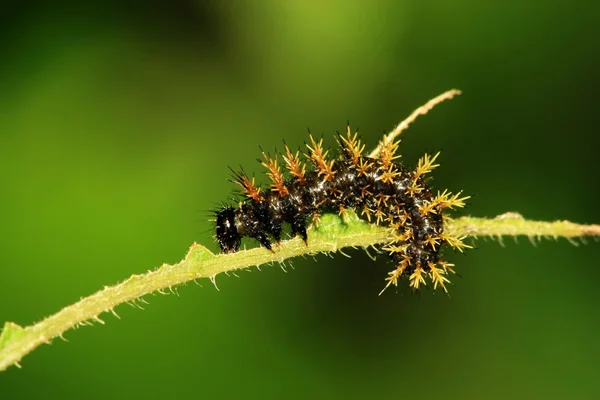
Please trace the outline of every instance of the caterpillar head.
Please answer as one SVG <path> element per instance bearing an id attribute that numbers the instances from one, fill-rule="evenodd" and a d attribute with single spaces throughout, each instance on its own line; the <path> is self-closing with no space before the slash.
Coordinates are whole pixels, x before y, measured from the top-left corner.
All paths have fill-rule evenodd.
<path id="1" fill-rule="evenodd" d="M 223 252 L 235 252 L 239 249 L 241 242 L 241 237 L 237 230 L 235 218 L 235 210 L 231 207 L 225 207 L 216 213 L 216 238 Z"/>

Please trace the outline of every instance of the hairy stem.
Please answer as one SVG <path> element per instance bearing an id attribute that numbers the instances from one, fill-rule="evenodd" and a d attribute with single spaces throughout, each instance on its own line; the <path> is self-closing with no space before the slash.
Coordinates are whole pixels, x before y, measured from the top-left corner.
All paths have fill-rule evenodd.
<path id="1" fill-rule="evenodd" d="M 441 94 L 430 100 L 425 104 L 415 110 L 405 119 L 398 124 L 391 132 L 384 136 L 382 140 L 379 144 L 368 156 L 372 158 L 377 158 L 383 148 L 392 141 L 404 131 L 420 116 L 426 114 L 436 106 L 441 103 L 463 93 L 459 90 L 455 89 L 451 89 Z"/>
<path id="2" fill-rule="evenodd" d="M 203 246 L 196 244 L 192 245 L 184 259 L 179 263 L 172 265 L 165 264 L 155 270 L 139 275 L 134 275 L 123 282 L 113 286 L 109 286 L 65 308 L 53 315 L 33 325 L 24 328 L 12 322 L 7 322 L 0 336 L 0 372 L 12 365 L 19 366 L 19 361 L 41 344 L 49 342 L 71 328 L 96 322 L 105 323 L 98 317 L 105 312 L 113 312 L 115 306 L 127 302 L 143 301 L 142 296 L 158 291 L 168 290 L 177 285 L 200 278 L 210 278 L 214 284 L 217 274 L 269 263 L 283 263 L 286 259 L 302 255 L 331 252 L 347 247 L 367 247 L 387 241 L 389 232 L 385 228 L 365 223 L 350 212 L 344 219 L 334 215 L 323 215 L 318 229 L 312 229 L 309 235 L 310 241 L 308 246 L 297 238 L 282 242 L 273 253 L 263 248 L 255 248 L 231 254 L 215 255 Z M 545 222 L 525 220 L 517 213 L 507 213 L 492 219 L 465 217 L 448 221 L 446 229 L 461 235 L 475 237 L 483 236 L 496 237 L 525 235 L 531 237 L 560 237 L 571 238 L 585 236 L 600 236 L 600 225 L 580 225 L 565 221 Z"/>

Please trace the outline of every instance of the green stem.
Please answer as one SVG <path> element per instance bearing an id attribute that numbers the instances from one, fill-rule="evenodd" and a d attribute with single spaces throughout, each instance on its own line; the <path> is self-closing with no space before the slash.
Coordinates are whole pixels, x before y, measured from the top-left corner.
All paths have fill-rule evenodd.
<path id="1" fill-rule="evenodd" d="M 215 255 L 201 245 L 193 244 L 182 262 L 172 265 L 165 264 L 153 271 L 140 275 L 134 275 L 123 282 L 103 289 L 71 305 L 35 324 L 24 328 L 12 322 L 7 322 L 0 336 L 0 372 L 12 365 L 18 366 L 21 359 L 40 345 L 49 342 L 75 326 L 94 322 L 105 323 L 98 317 L 105 312 L 113 311 L 117 305 L 127 302 L 134 302 L 143 296 L 158 291 L 170 289 L 174 286 L 199 278 L 210 278 L 214 284 L 216 274 L 276 262 L 281 263 L 289 258 L 309 254 L 335 252 L 344 247 L 367 247 L 388 241 L 389 232 L 384 228 L 365 223 L 350 212 L 344 219 L 334 215 L 323 215 L 319 227 L 310 231 L 308 246 L 297 238 L 282 242 L 272 253 L 263 248 L 255 248 L 231 254 Z M 600 236 L 600 225 L 580 225 L 568 222 L 542 222 L 526 220 L 516 213 L 508 213 L 492 219 L 465 217 L 448 221 L 446 229 L 461 235 L 476 237 L 481 236 L 495 237 L 524 235 L 532 237 L 561 237 Z"/>
<path id="2" fill-rule="evenodd" d="M 574 223 L 567 221 L 558 221 L 550 222 L 526 220 L 519 213 L 509 212 L 491 219 L 468 217 L 463 217 L 452 222 L 454 232 L 459 235 L 475 237 L 484 236 L 501 238 L 503 236 L 527 236 L 532 239 L 546 237 L 550 237 L 554 238 L 563 237 L 569 239 L 577 237 L 590 236 L 600 236 L 600 225 L 583 225 Z"/>

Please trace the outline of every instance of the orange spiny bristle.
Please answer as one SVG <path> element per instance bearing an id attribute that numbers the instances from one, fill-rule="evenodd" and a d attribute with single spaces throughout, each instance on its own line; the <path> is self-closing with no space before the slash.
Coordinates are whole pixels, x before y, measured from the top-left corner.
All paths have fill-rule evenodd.
<path id="1" fill-rule="evenodd" d="M 365 158 L 360 158 L 357 167 L 357 172 L 359 176 L 366 176 L 370 170 L 371 170 L 374 165 L 374 163 Z"/>
<path id="2" fill-rule="evenodd" d="M 444 261 L 438 261 L 438 265 L 447 273 L 450 272 L 454 274 L 456 274 L 456 272 L 450 267 L 454 267 L 454 265 Z"/>
<path id="3" fill-rule="evenodd" d="M 407 257 L 399 263 L 396 269 L 388 273 L 388 277 L 386 278 L 387 284 L 379 294 L 380 295 L 391 285 L 398 286 L 398 280 L 402 275 L 408 266 L 410 262 L 410 257 Z"/>
<path id="4" fill-rule="evenodd" d="M 386 170 L 393 164 L 394 160 L 400 158 L 400 155 L 395 155 L 396 152 L 399 146 L 400 140 L 396 140 L 398 141 L 382 142 L 380 144 L 380 148 L 381 150 L 379 155 L 380 161 L 381 159 L 383 169 Z"/>
<path id="5" fill-rule="evenodd" d="M 398 242 L 391 242 L 391 243 L 383 247 L 382 249 L 390 253 L 391 254 L 395 253 L 402 254 L 406 253 L 408 246 L 407 244 L 397 245 Z"/>
<path id="6" fill-rule="evenodd" d="M 413 181 L 411 185 L 406 188 L 406 191 L 409 196 L 414 197 L 415 194 L 421 192 L 424 188 L 424 187 L 417 184 L 417 182 Z"/>
<path id="7" fill-rule="evenodd" d="M 417 167 L 414 172 L 414 178 L 415 180 L 420 177 L 430 172 L 435 168 L 439 167 L 439 164 L 433 164 L 441 152 L 437 152 L 432 158 L 427 154 L 420 158 L 418 162 Z"/>
<path id="8" fill-rule="evenodd" d="M 445 208 L 449 208 L 452 209 L 456 207 L 465 207 L 465 201 L 471 197 L 467 196 L 461 198 L 459 197 L 462 193 L 462 191 L 457 193 L 453 195 L 448 190 L 444 190 L 441 194 L 438 190 L 437 196 L 431 201 L 437 208 L 441 210 Z"/>
<path id="9" fill-rule="evenodd" d="M 298 150 L 294 155 L 291 151 L 287 145 L 285 145 L 286 155 L 283 156 L 284 161 L 286 162 L 286 166 L 288 170 L 303 186 L 306 182 L 305 179 L 305 165 L 300 161 L 299 152 Z"/>
<path id="10" fill-rule="evenodd" d="M 449 279 L 446 278 L 447 271 L 443 268 L 437 268 L 433 262 L 429 262 L 428 265 L 430 269 L 429 273 L 430 279 L 432 280 L 434 287 L 434 291 L 437 287 L 439 284 L 445 292 L 448 293 L 446 288 L 445 283 L 450 283 Z"/>
<path id="11" fill-rule="evenodd" d="M 320 214 L 318 213 L 314 213 L 312 218 L 312 222 L 315 228 L 318 228 L 321 221 Z"/>
<path id="12" fill-rule="evenodd" d="M 426 282 L 424 278 L 425 271 L 423 269 L 419 263 L 415 269 L 413 273 L 410 275 L 409 280 L 410 283 L 409 286 L 414 288 L 415 289 L 419 289 L 420 285 L 426 286 Z"/>
<path id="13" fill-rule="evenodd" d="M 412 229 L 413 228 L 407 227 L 405 231 L 403 232 L 397 231 L 393 233 L 393 237 L 395 241 L 404 242 L 411 240 L 414 238 L 414 233 Z"/>
<path id="14" fill-rule="evenodd" d="M 252 199 L 256 201 L 263 201 L 264 197 L 260 193 L 260 187 L 256 186 L 254 176 L 251 181 L 243 169 L 241 172 L 234 172 L 234 182 L 240 186 L 243 190 L 243 194 Z"/>
<path id="15" fill-rule="evenodd" d="M 378 207 L 382 205 L 387 206 L 387 202 L 390 197 L 390 196 L 383 193 L 379 193 L 374 197 L 375 201 L 375 202 Z"/>
<path id="16" fill-rule="evenodd" d="M 284 182 L 285 182 L 283 174 L 282 174 L 278 165 L 277 155 L 273 158 L 263 152 L 263 156 L 265 161 L 260 163 L 268 170 L 267 175 L 272 181 L 272 191 L 277 191 L 281 197 L 288 196 L 289 192 Z"/>
<path id="17" fill-rule="evenodd" d="M 427 244 L 429 244 L 434 251 L 436 250 L 436 246 L 439 246 L 440 244 L 440 238 L 435 236 L 429 235 L 428 234 L 425 238 L 424 242 Z"/>
<path id="18" fill-rule="evenodd" d="M 380 177 L 381 181 L 385 183 L 392 183 L 395 181 L 396 177 L 400 176 L 400 172 L 394 167 L 394 164 L 390 164 L 389 168 L 382 173 Z"/>
<path id="19" fill-rule="evenodd" d="M 323 175 L 325 181 L 329 181 L 333 180 L 335 172 L 333 169 L 334 160 L 328 161 L 326 159 L 328 152 L 323 150 L 323 141 L 322 137 L 317 143 L 312 135 L 308 135 L 311 141 L 312 148 L 308 143 L 306 146 L 308 149 L 310 154 L 307 156 L 312 160 L 316 167 L 318 171 L 319 176 Z"/>
<path id="20" fill-rule="evenodd" d="M 437 215 L 436 204 L 433 202 L 429 201 L 425 201 L 418 207 L 420 215 L 425 216 L 432 213 Z"/>
<path id="21" fill-rule="evenodd" d="M 341 220 L 345 222 L 343 223 L 347 223 L 350 217 L 349 210 L 349 209 L 342 205 L 340 205 L 338 215 L 343 219 Z"/>
<path id="22" fill-rule="evenodd" d="M 364 186 L 363 186 L 360 188 L 361 192 L 361 198 L 365 198 L 372 195 L 372 192 L 368 189 L 372 186 L 368 184 Z"/>
<path id="23" fill-rule="evenodd" d="M 366 216 L 367 219 L 370 224 L 371 220 L 371 217 L 374 211 L 366 205 L 364 205 L 361 210 L 361 217 L 362 215 Z"/>
<path id="24" fill-rule="evenodd" d="M 349 154 L 353 165 L 358 166 L 358 162 L 361 157 L 365 147 L 358 138 L 358 132 L 355 132 L 353 136 L 349 125 L 348 124 L 346 137 L 340 135 L 342 142 Z"/>
<path id="25" fill-rule="evenodd" d="M 463 252 L 463 250 L 468 248 L 472 248 L 472 246 L 468 245 L 463 242 L 464 237 L 457 237 L 450 234 L 446 232 L 444 232 L 438 236 L 443 241 L 447 243 L 452 247 L 460 251 L 461 252 Z"/>
<path id="26" fill-rule="evenodd" d="M 378 207 L 373 214 L 375 216 L 376 220 L 376 224 L 378 224 L 379 226 L 380 222 L 381 222 L 385 220 L 386 216 L 385 212 L 383 211 L 381 207 Z"/>
<path id="27" fill-rule="evenodd" d="M 408 214 L 405 210 L 395 210 L 397 214 L 396 217 L 395 223 L 391 226 L 397 230 L 401 227 L 405 226 L 410 220 L 410 216 Z"/>

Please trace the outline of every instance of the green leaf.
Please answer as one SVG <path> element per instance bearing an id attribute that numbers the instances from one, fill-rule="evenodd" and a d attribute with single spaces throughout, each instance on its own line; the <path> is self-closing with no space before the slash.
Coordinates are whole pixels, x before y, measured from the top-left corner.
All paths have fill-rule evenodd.
<path id="1" fill-rule="evenodd" d="M 190 248 L 186 257 L 186 260 L 192 263 L 200 264 L 216 257 L 216 255 L 209 250 L 204 246 L 197 244 L 193 244 Z"/>
<path id="2" fill-rule="evenodd" d="M 17 340 L 22 337 L 25 333 L 25 329 L 17 324 L 10 322 L 6 322 L 2 331 L 0 335 L 0 351 L 7 347 L 12 342 Z"/>

